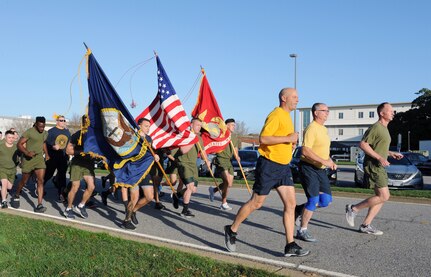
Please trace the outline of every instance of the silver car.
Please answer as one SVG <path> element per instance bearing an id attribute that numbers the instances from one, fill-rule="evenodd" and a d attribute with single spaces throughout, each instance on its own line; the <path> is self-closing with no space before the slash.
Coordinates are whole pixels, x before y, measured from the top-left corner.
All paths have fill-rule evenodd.
<path id="1" fill-rule="evenodd" d="M 414 164 L 413 164 L 405 157 L 399 160 L 395 159 L 391 157 L 388 157 L 388 161 L 390 164 L 386 169 L 388 176 L 388 184 L 389 188 L 409 188 L 423 189 L 424 187 L 423 177 L 422 174 Z M 357 186 L 368 188 L 370 186 L 364 182 L 364 175 L 363 164 L 364 156 L 363 154 L 358 157 L 356 165 L 355 175 L 354 179 Z"/>

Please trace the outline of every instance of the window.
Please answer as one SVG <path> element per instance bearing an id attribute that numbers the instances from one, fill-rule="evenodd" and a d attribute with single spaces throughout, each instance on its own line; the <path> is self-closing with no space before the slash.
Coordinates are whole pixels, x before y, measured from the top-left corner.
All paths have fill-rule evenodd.
<path id="1" fill-rule="evenodd" d="M 338 129 L 338 135 L 342 136 L 343 134 L 343 129 Z"/>
<path id="2" fill-rule="evenodd" d="M 363 135 L 364 133 L 364 129 L 360 128 L 359 131 L 359 135 Z"/>
<path id="3" fill-rule="evenodd" d="M 338 115 L 339 120 L 340 119 L 343 119 L 343 114 L 341 111 Z"/>
<path id="4" fill-rule="evenodd" d="M 363 112 L 358 112 L 358 118 L 363 118 Z"/>
<path id="5" fill-rule="evenodd" d="M 374 111 L 370 111 L 369 114 L 369 118 L 374 118 Z"/>

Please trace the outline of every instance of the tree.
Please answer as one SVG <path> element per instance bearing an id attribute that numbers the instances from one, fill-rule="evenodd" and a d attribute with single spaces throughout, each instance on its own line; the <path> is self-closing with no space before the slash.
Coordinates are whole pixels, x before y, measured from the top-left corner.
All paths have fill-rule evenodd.
<path id="1" fill-rule="evenodd" d="M 27 129 L 31 128 L 34 121 L 32 119 L 26 118 L 20 118 L 13 121 L 14 126 L 11 126 L 11 128 L 15 128 L 19 135 L 22 135 Z"/>
<path id="2" fill-rule="evenodd" d="M 239 122 L 236 122 L 236 125 L 235 132 L 239 137 L 244 136 L 248 134 L 248 130 L 249 130 L 246 126 L 245 122 L 241 121 L 237 121 Z"/>
<path id="3" fill-rule="evenodd" d="M 80 130 L 81 124 L 81 116 L 78 114 L 74 113 L 70 119 L 68 119 L 68 127 L 71 134 L 73 134 L 77 131 Z"/>
<path id="4" fill-rule="evenodd" d="M 392 122 L 389 123 L 388 127 L 391 135 L 392 145 L 396 145 L 398 140 L 398 134 L 401 134 L 403 138 L 402 140 L 401 149 L 405 150 L 412 149 L 419 149 L 419 140 L 431 140 L 431 90 L 424 88 L 415 93 L 420 96 L 412 101 L 412 106 L 410 110 L 396 114 Z M 408 145 L 408 140 L 410 140 L 410 145 Z"/>

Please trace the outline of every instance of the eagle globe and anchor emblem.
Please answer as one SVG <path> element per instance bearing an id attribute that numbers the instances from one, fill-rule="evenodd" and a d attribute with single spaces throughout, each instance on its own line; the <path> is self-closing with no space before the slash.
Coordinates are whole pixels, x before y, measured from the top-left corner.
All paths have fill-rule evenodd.
<path id="1" fill-rule="evenodd" d="M 114 108 L 107 108 L 101 110 L 101 115 L 103 130 L 104 135 L 108 142 L 111 146 L 120 156 L 124 156 L 128 154 L 135 149 L 139 141 L 139 137 L 135 133 L 133 128 L 127 120 L 120 111 Z"/>

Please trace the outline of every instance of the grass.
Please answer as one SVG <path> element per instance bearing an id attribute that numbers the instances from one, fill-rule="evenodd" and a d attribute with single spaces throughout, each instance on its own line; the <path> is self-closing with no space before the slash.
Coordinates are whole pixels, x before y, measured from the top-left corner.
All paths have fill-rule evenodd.
<path id="1" fill-rule="evenodd" d="M 170 249 L 113 237 L 105 233 L 93 233 L 57 224 L 47 221 L 32 219 L 0 213 L 0 276 L 174 276 L 276 276 L 266 271 L 220 262 L 207 258 Z"/>

